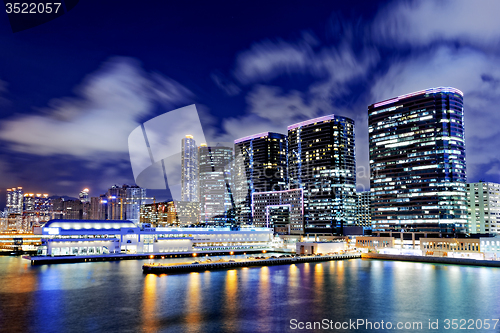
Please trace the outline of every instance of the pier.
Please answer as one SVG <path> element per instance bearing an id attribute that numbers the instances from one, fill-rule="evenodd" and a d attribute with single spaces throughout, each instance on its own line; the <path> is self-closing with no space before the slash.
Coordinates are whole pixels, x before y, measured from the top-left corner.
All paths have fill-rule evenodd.
<path id="1" fill-rule="evenodd" d="M 142 265 L 143 273 L 148 274 L 150 273 L 155 274 L 182 273 L 189 272 L 195 272 L 219 269 L 228 269 L 242 267 L 270 266 L 279 265 L 286 265 L 310 262 L 316 262 L 338 260 L 357 259 L 361 258 L 361 254 L 345 254 L 341 255 L 321 256 L 294 257 L 290 258 L 255 259 L 249 260 L 247 259 L 242 261 L 228 260 L 221 262 L 208 262 L 196 264 L 188 263 L 172 265 L 164 265 L 156 263 Z"/>
<path id="2" fill-rule="evenodd" d="M 279 250 L 271 248 L 265 248 L 267 249 L 233 250 L 206 251 L 186 252 L 151 253 L 131 254 L 127 254 L 123 253 L 119 254 L 83 255 L 79 255 L 71 256 L 67 255 L 63 256 L 35 256 L 25 255 L 21 258 L 31 261 L 31 265 L 58 264 L 67 263 L 97 262 L 108 261 L 131 260 L 160 259 L 166 259 L 187 257 L 191 258 L 199 256 L 220 256 L 250 254 L 260 254 L 270 252 L 278 252 Z"/>

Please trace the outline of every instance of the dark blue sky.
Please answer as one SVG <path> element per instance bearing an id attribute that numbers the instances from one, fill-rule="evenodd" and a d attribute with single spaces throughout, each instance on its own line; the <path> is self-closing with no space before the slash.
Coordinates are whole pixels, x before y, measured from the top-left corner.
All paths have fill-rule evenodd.
<path id="1" fill-rule="evenodd" d="M 213 142 L 228 142 L 242 136 L 268 130 L 284 132 L 288 124 L 333 112 L 356 120 L 358 183 L 360 189 L 368 189 L 367 105 L 383 99 L 435 86 L 454 86 L 464 92 L 469 180 L 500 181 L 499 127 L 500 113 L 497 109 L 500 89 L 500 24 L 493 13 L 500 13 L 499 2 L 484 1 L 474 5 L 467 1 L 398 1 L 394 2 L 358 1 L 255 1 L 199 2 L 148 1 L 147 5 L 136 1 L 81 1 L 75 8 L 57 19 L 29 30 L 12 33 L 6 14 L 0 15 L 0 206 L 4 203 L 6 187 L 23 186 L 27 191 L 76 196 L 83 187 L 90 187 L 92 197 L 101 194 L 112 184 L 134 183 L 127 148 L 127 136 L 139 123 L 176 108 L 196 102 L 207 137 Z"/>

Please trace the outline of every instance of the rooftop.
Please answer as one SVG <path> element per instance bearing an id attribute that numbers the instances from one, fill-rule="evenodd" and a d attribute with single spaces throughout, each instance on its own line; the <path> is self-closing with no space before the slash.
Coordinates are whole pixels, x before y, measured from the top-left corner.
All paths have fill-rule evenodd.
<path id="1" fill-rule="evenodd" d="M 133 222 L 126 220 L 85 220 L 55 219 L 47 222 L 44 226 L 44 228 L 60 228 L 64 230 L 78 229 L 90 229 L 94 230 L 105 229 L 136 228 L 138 227 Z"/>

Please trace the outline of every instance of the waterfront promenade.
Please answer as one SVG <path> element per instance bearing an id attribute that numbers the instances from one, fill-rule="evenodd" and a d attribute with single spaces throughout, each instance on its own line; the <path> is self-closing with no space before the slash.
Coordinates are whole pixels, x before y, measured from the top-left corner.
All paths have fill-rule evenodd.
<path id="1" fill-rule="evenodd" d="M 190 263 L 183 263 L 171 265 L 167 265 L 156 263 L 142 265 L 143 272 L 146 274 L 151 273 L 155 274 L 174 273 L 195 272 L 219 269 L 224 269 L 244 267 L 269 266 L 278 265 L 287 265 L 300 263 L 326 261 L 338 260 L 355 259 L 361 258 L 361 254 L 346 254 L 342 255 L 320 256 L 307 256 L 303 257 L 281 258 L 254 259 L 236 260 L 224 260 L 220 262 L 205 262 L 196 264 Z"/>

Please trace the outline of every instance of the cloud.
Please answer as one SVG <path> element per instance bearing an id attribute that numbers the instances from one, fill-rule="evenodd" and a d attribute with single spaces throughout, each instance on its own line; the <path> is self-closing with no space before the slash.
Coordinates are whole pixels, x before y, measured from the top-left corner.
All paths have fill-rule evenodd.
<path id="1" fill-rule="evenodd" d="M 150 74 L 143 71 L 138 62 L 130 58 L 112 58 L 94 73 L 87 76 L 75 91 L 76 97 L 55 99 L 49 102 L 48 107 L 33 115 L 19 115 L 3 120 L 0 124 L 0 139 L 6 141 L 10 149 L 19 152 L 37 155 L 67 155 L 90 160 L 106 160 L 110 158 L 109 154 L 123 154 L 128 152 L 127 137 L 138 124 L 138 120 L 152 114 L 155 101 L 168 106 L 186 102 L 192 98 L 190 91 L 175 81 L 156 73 Z"/>
<path id="2" fill-rule="evenodd" d="M 347 92 L 345 85 L 356 79 L 365 75 L 379 60 L 379 55 L 376 49 L 368 45 L 359 50 L 355 51 L 349 41 L 345 40 L 334 46 L 320 46 L 314 36 L 304 33 L 302 38 L 295 42 L 288 42 L 280 39 L 275 41 L 265 40 L 251 46 L 249 50 L 240 53 L 237 57 L 233 74 L 238 81 L 244 84 L 267 82 L 284 75 L 300 74 L 313 76 L 317 82 L 310 87 L 310 91 L 317 98 L 330 98 L 334 96 L 339 96 Z M 351 33 L 350 40 L 355 38 Z"/>
<path id="3" fill-rule="evenodd" d="M 239 54 L 236 60 L 236 66 L 233 74 L 241 83 L 246 84 L 262 81 L 267 81 L 273 79 L 282 74 L 301 73 L 314 70 L 313 62 L 310 60 L 314 55 L 311 45 L 302 40 L 296 43 L 291 43 L 281 40 L 274 41 L 268 40 L 264 40 L 251 46 L 250 49 Z"/>
<path id="4" fill-rule="evenodd" d="M 210 76 L 214 83 L 229 96 L 234 96 L 238 95 L 241 91 L 241 90 L 236 84 L 232 82 L 227 78 L 219 71 L 214 71 Z"/>
<path id="5" fill-rule="evenodd" d="M 428 1 L 394 1 L 389 4 L 377 15 L 372 28 L 373 35 L 376 40 L 392 47 L 395 43 L 410 46 L 424 46 L 434 42 L 451 41 L 456 41 L 489 47 L 493 46 L 500 47 L 500 21 L 497 16 L 500 11 L 500 2 L 496 0 L 471 1 L 465 0 Z"/>

